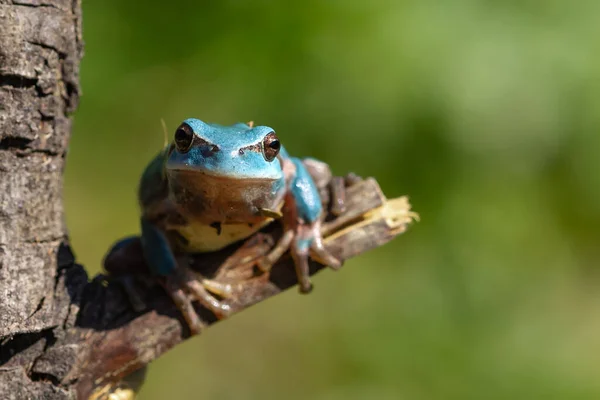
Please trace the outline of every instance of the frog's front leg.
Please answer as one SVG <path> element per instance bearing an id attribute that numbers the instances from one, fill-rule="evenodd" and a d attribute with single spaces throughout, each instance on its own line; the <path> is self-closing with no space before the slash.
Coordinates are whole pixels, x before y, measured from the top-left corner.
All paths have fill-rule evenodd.
<path id="1" fill-rule="evenodd" d="M 309 270 L 309 256 L 311 251 L 318 256 L 319 260 L 336 270 L 341 266 L 341 262 L 328 252 L 324 247 L 320 230 L 321 224 L 320 220 L 312 222 L 306 222 L 298 219 L 295 227 L 290 229 L 294 229 L 295 235 L 290 249 L 296 270 L 297 277 L 299 284 L 299 289 L 301 293 L 309 293 L 314 289 L 310 279 Z"/>
<path id="2" fill-rule="evenodd" d="M 283 215 L 284 235 L 268 255 L 259 261 L 259 266 L 263 271 L 268 271 L 287 249 L 290 249 L 294 262 L 299 284 L 299 288 L 302 293 L 307 293 L 313 290 L 309 275 L 309 265 L 308 260 L 311 252 L 318 257 L 319 261 L 323 262 L 336 270 L 341 266 L 341 262 L 328 252 L 324 246 L 321 231 L 321 216 L 323 212 L 322 204 L 318 189 L 315 183 L 304 164 L 298 158 L 286 158 L 282 160 L 285 169 L 292 171 L 290 180 L 284 200 Z"/>
<path id="3" fill-rule="evenodd" d="M 161 282 L 183 315 L 192 333 L 196 334 L 200 332 L 204 326 L 193 306 L 188 294 L 211 311 L 220 319 L 228 316 L 230 308 L 227 304 L 223 304 L 208 292 L 207 288 L 214 288 L 213 282 L 206 280 L 199 281 L 187 265 L 187 256 L 181 256 L 178 260 L 174 255 L 169 242 L 163 231 L 143 217 L 141 221 L 142 231 L 141 243 L 144 257 L 151 271 L 162 278 Z"/>
<path id="4" fill-rule="evenodd" d="M 331 171 L 329 165 L 322 161 L 312 158 L 305 158 L 301 161 L 312 178 L 318 190 L 324 205 L 330 204 L 330 209 L 334 216 L 338 216 L 346 212 L 346 188 L 362 180 L 362 178 L 353 173 L 346 174 L 346 177 L 334 176 Z"/>

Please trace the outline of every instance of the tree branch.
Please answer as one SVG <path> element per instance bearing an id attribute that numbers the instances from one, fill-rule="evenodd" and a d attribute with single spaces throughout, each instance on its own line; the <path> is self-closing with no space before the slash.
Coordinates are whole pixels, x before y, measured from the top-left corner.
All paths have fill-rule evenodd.
<path id="1" fill-rule="evenodd" d="M 105 398 L 106 394 L 118 388 L 129 390 L 131 380 L 121 381 L 188 337 L 189 331 L 170 298 L 157 286 L 149 287 L 142 293 L 148 309 L 138 314 L 131 308 L 122 287 L 108 277 L 99 275 L 87 285 L 85 271 L 71 259 L 71 264 L 62 266 L 64 281 L 80 311 L 69 319 L 76 319 L 75 323 L 37 355 L 29 372 L 31 376 L 44 377 L 59 386 L 70 388 L 76 392 L 78 398 Z M 375 180 L 368 179 L 348 188 L 347 197 L 348 210 L 345 214 L 324 224 L 325 244 L 328 250 L 338 258 L 345 260 L 384 244 L 405 231 L 415 216 L 406 197 L 386 201 Z M 297 283 L 292 260 L 287 254 L 273 268 L 269 274 L 260 273 L 254 263 L 259 257 L 266 254 L 281 234 L 281 229 L 277 223 L 258 233 L 242 244 L 231 246 L 219 252 L 195 256 L 193 264 L 203 267 L 197 271 L 204 275 L 233 285 L 232 297 L 227 299 L 234 313 L 240 312 L 252 305 L 284 291 Z M 217 321 L 208 310 L 201 309 L 201 316 L 209 325 Z M 20 357 L 12 357 L 3 368 L 9 369 L 23 362 Z M 323 269 L 322 265 L 312 261 L 310 271 L 311 275 Z M 69 252 L 67 247 L 63 248 L 65 262 L 69 264 Z M 143 263 L 141 249 L 137 250 L 137 262 Z M 20 340 L 7 345 L 19 348 Z"/>
<path id="2" fill-rule="evenodd" d="M 189 336 L 189 332 L 170 298 L 159 288 L 147 291 L 144 300 L 150 309 L 138 316 L 128 309 L 122 290 L 114 284 L 103 285 L 99 276 L 91 289 L 94 294 L 84 300 L 89 305 L 84 308 L 79 324 L 84 329 L 74 335 L 74 342 L 85 341 L 84 352 L 76 357 L 86 361 L 76 366 L 62 380 L 76 381 L 79 394 L 88 396 L 90 392 L 103 393 L 113 389 L 124 377 L 144 366 Z M 326 236 L 324 242 L 329 251 L 342 261 L 384 244 L 405 231 L 416 215 L 412 212 L 406 196 L 392 201 L 386 200 L 375 180 L 368 179 L 348 188 L 347 197 L 348 211 L 340 217 L 325 224 L 322 230 Z M 201 266 L 202 275 L 233 285 L 232 296 L 226 300 L 231 306 L 234 314 L 284 291 L 297 283 L 296 275 L 291 257 L 287 254 L 273 268 L 269 274 L 260 273 L 255 264 L 256 260 L 267 253 L 282 233 L 279 224 L 274 224 L 243 243 L 214 253 L 195 256 L 194 265 Z M 209 325 L 217 321 L 208 310 L 202 310 L 201 315 Z M 324 268 L 321 264 L 312 261 L 310 270 L 311 276 Z M 44 373 L 55 375 L 55 371 L 45 369 Z M 141 252 L 138 252 L 139 262 L 143 264 Z"/>

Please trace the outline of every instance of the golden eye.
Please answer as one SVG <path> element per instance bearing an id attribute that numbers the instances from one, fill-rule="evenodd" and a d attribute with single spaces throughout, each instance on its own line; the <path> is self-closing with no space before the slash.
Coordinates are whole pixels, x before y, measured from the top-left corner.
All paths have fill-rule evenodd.
<path id="1" fill-rule="evenodd" d="M 269 132 L 271 133 L 267 134 L 263 140 L 263 154 L 266 160 L 270 162 L 274 160 L 278 155 L 281 148 L 281 145 L 279 140 L 274 132 Z"/>
<path id="2" fill-rule="evenodd" d="M 177 129 L 174 136 L 174 141 L 178 151 L 182 153 L 188 152 L 193 142 L 194 136 L 193 129 L 187 124 L 183 122 Z"/>

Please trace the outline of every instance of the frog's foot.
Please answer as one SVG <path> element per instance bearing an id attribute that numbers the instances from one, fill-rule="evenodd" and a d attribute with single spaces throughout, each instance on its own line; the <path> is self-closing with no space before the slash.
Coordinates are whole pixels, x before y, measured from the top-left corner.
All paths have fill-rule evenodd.
<path id="1" fill-rule="evenodd" d="M 349 173 L 344 177 L 335 176 L 330 179 L 329 185 L 331 194 L 330 201 L 331 205 L 330 208 L 333 215 L 338 216 L 346 212 L 346 192 L 347 188 L 363 180 L 361 177 L 353 173 Z"/>
<path id="2" fill-rule="evenodd" d="M 299 284 L 299 291 L 302 293 L 310 293 L 313 288 L 310 278 L 308 261 L 310 252 L 313 258 L 335 270 L 337 270 L 341 267 L 342 263 L 325 249 L 320 229 L 320 220 L 310 225 L 298 225 L 296 236 L 292 242 L 291 249 L 291 254 L 294 261 L 297 277 Z"/>
<path id="3" fill-rule="evenodd" d="M 308 293 L 312 291 L 313 286 L 310 279 L 309 268 L 309 257 L 312 251 L 312 258 L 336 270 L 340 268 L 342 264 L 340 261 L 327 251 L 323 244 L 323 239 L 320 230 L 321 225 L 319 220 L 311 224 L 299 224 L 293 229 L 286 230 L 283 236 L 271 251 L 271 252 L 258 261 L 259 268 L 265 272 L 269 272 L 272 267 L 289 248 L 295 265 L 300 293 Z"/>
<path id="4" fill-rule="evenodd" d="M 184 317 L 193 335 L 200 333 L 205 325 L 201 320 L 192 303 L 193 301 L 197 301 L 203 306 L 212 312 L 219 319 L 223 319 L 228 317 L 231 310 L 229 305 L 215 298 L 208 290 L 226 298 L 231 292 L 231 286 L 210 280 L 204 279 L 199 280 L 191 271 L 185 268 L 178 268 L 178 270 L 165 277 L 163 284 L 168 293 Z"/>

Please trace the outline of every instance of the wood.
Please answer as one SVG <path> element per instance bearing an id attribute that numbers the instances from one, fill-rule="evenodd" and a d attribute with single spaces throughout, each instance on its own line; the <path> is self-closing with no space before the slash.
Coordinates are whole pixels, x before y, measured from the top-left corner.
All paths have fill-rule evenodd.
<path id="1" fill-rule="evenodd" d="M 99 285 L 94 288 L 94 295 L 88 312 L 93 329 L 86 334 L 85 354 L 77 356 L 86 361 L 62 378 L 68 381 L 78 379 L 77 389 L 82 396 L 88 396 L 90 392 L 105 393 L 120 383 L 120 379 L 144 366 L 189 336 L 189 332 L 174 305 L 160 287 L 149 288 L 143 300 L 150 309 L 139 316 L 129 310 L 122 289 L 110 281 L 107 286 Z M 270 274 L 261 274 L 255 264 L 256 260 L 267 253 L 282 233 L 277 223 L 255 235 L 243 244 L 232 246 L 219 252 L 195 256 L 194 265 L 201 266 L 202 275 L 234 285 L 232 295 L 227 301 L 231 306 L 234 314 L 294 286 L 297 282 L 292 260 L 287 254 L 274 266 Z M 350 221 L 342 216 L 339 220 L 347 222 L 341 226 L 334 220 L 325 225 L 330 232 L 323 242 L 335 257 L 345 260 L 384 244 L 405 231 L 416 215 L 411 209 L 406 197 L 386 201 L 375 179 L 368 179 L 348 189 L 347 198 L 348 210 L 347 215 L 354 216 Z M 201 314 L 208 325 L 217 322 L 210 312 L 202 310 Z M 311 262 L 311 276 L 323 269 L 322 265 Z M 81 321 L 82 326 L 86 326 L 88 318 L 85 314 Z M 96 321 L 105 321 L 102 326 L 95 326 Z M 47 370 L 43 372 L 54 375 L 54 371 Z"/>
<path id="2" fill-rule="evenodd" d="M 100 275 L 88 284 L 82 267 L 73 263 L 70 267 L 63 267 L 68 287 L 72 288 L 73 300 L 80 308 L 75 323 L 66 329 L 58 328 L 62 333 L 54 335 L 55 340 L 50 344 L 42 337 L 33 337 L 28 345 L 35 356 L 27 371 L 30 377 L 44 377 L 59 386 L 69 388 L 77 393 L 77 398 L 105 398 L 106 394 L 119 386 L 125 391 L 131 380 L 122 382 L 123 378 L 139 370 L 168 350 L 189 337 L 189 332 L 170 298 L 157 286 L 148 286 L 142 294 L 148 309 L 140 313 L 134 312 L 121 286 L 106 276 Z M 368 179 L 349 188 L 347 195 L 348 210 L 346 214 L 325 224 L 324 229 L 329 232 L 324 241 L 327 249 L 340 259 L 345 260 L 384 244 L 405 231 L 416 216 L 406 197 L 386 201 L 375 180 Z M 236 313 L 285 290 L 297 283 L 291 258 L 287 254 L 274 266 L 270 274 L 259 273 L 255 265 L 257 258 L 267 253 L 282 232 L 277 224 L 273 224 L 243 243 L 214 253 L 199 255 L 194 258 L 194 265 L 202 266 L 202 274 L 233 285 L 232 295 L 228 302 Z M 15 350 L 15 355 L 1 367 L 11 380 L 16 373 L 23 373 L 24 364 L 32 361 L 20 340 L 12 340 L 3 346 L 4 352 Z M 203 318 L 209 325 L 217 321 L 208 310 L 200 310 Z M 311 262 L 311 275 L 323 269 L 322 265 Z"/>
<path id="3" fill-rule="evenodd" d="M 81 34 L 81 9 L 79 0 L 0 0 L 0 399 L 68 398 L 69 391 L 30 373 L 36 357 L 63 333 L 57 327 L 71 326 L 78 310 L 69 293 L 65 278 L 72 275 L 70 264 L 62 264 L 66 240 L 62 200 L 62 174 L 71 128 L 70 114 L 76 109 L 79 97 L 79 63 L 83 49 Z"/>

